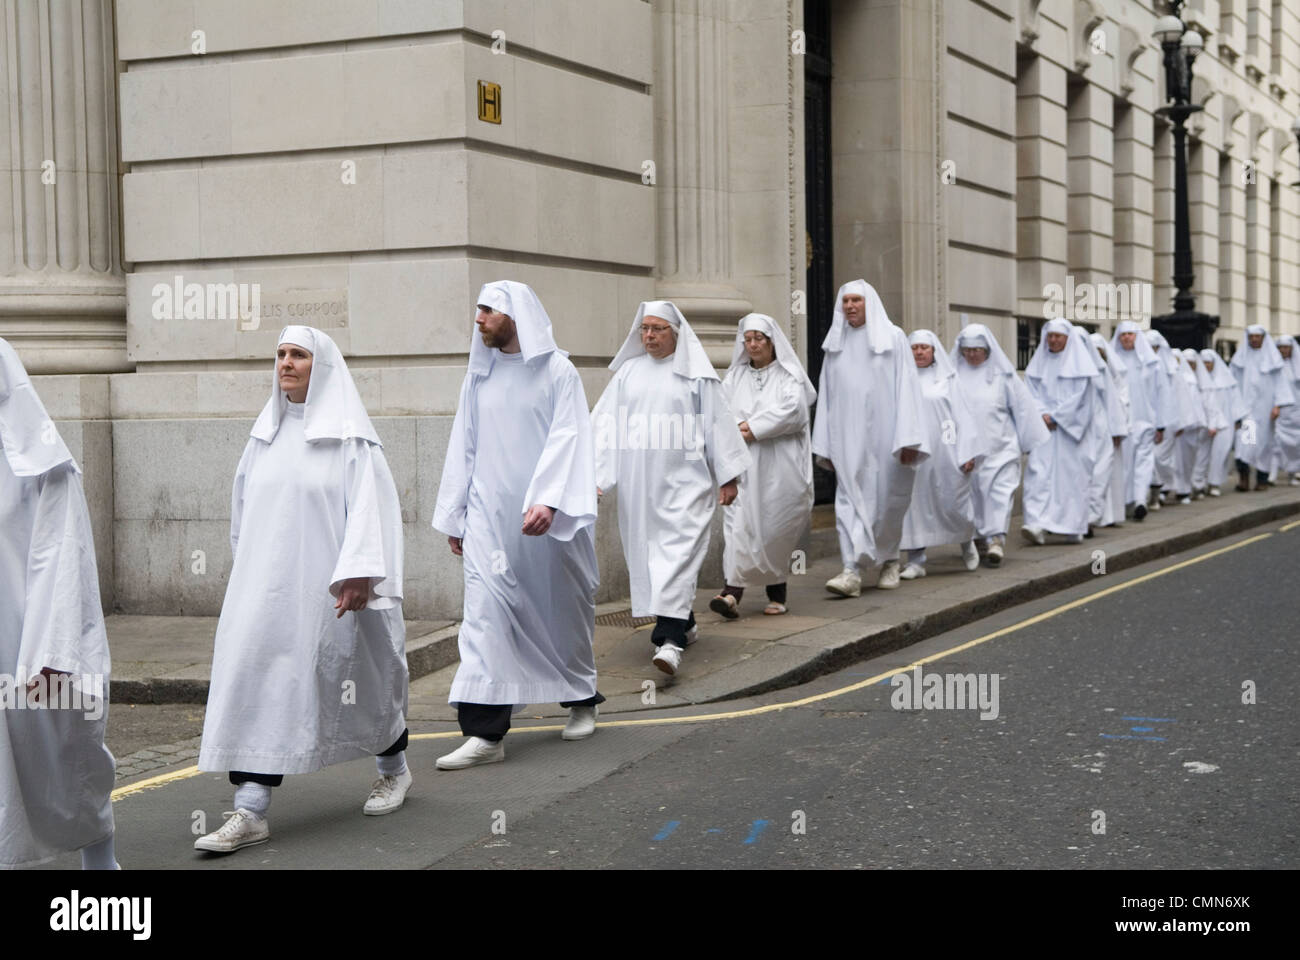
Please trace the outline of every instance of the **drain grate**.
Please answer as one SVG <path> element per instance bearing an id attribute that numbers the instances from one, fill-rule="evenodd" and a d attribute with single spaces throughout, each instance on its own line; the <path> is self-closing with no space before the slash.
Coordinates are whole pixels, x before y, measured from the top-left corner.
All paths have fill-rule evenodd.
<path id="1" fill-rule="evenodd" d="M 634 618 L 630 609 L 598 616 L 594 619 L 597 626 L 612 626 L 632 628 L 654 623 L 656 618 L 652 617 Z"/>

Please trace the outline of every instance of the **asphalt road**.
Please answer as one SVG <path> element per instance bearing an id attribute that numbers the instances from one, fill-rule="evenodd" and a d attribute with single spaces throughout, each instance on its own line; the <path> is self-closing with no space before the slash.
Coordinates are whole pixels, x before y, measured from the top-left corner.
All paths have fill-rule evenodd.
<path id="1" fill-rule="evenodd" d="M 635 868 L 1294 868 L 1300 865 L 1300 724 L 1292 700 L 1300 681 L 1294 599 L 1300 576 L 1300 531 L 1275 524 L 1031 603 L 798 688 L 751 700 L 621 718 L 601 717 L 606 726 L 587 742 L 564 743 L 555 730 L 511 733 L 505 763 L 458 772 L 435 772 L 433 760 L 460 742 L 447 725 L 426 724 L 408 754 L 416 781 L 404 809 L 388 817 L 366 818 L 359 813 L 374 769 L 367 760 L 287 779 L 269 811 L 273 841 L 223 858 L 191 850 L 196 818 L 213 830 L 231 799 L 224 776 L 203 773 L 117 800 L 118 858 L 126 868 L 630 867 Z M 923 673 L 984 675 L 998 677 L 996 718 L 981 719 L 979 709 L 895 709 L 895 689 L 878 675 L 936 655 Z M 810 703 L 723 719 L 667 723 L 674 718 L 752 710 L 844 690 Z"/>

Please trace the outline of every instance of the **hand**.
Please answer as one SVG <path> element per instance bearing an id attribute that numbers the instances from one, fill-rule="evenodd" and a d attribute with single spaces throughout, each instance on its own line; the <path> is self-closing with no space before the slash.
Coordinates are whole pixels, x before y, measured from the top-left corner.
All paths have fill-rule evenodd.
<path id="1" fill-rule="evenodd" d="M 547 506 L 538 504 L 531 507 L 525 514 L 522 529 L 523 534 L 529 536 L 539 536 L 545 534 L 549 529 L 552 523 L 554 513 L 554 509 Z"/>
<path id="2" fill-rule="evenodd" d="M 973 459 L 961 465 L 960 469 L 963 474 L 968 474 L 975 468 L 975 462 Z"/>
<path id="3" fill-rule="evenodd" d="M 370 578 L 362 577 L 348 579 L 343 581 L 335 607 L 339 611 L 335 619 L 341 618 L 345 612 L 363 610 L 366 606 L 370 589 Z"/>
<path id="4" fill-rule="evenodd" d="M 1121 448 L 1124 437 L 1122 436 L 1114 436 L 1112 440 L 1114 448 L 1118 450 Z"/>
<path id="5" fill-rule="evenodd" d="M 1155 432 L 1154 439 L 1154 443 L 1158 445 L 1163 442 L 1164 430 L 1160 429 Z"/>
<path id="6" fill-rule="evenodd" d="M 40 691 L 42 686 L 38 678 L 32 678 L 27 685 L 28 698 L 31 703 L 41 703 Z M 47 692 L 51 693 L 50 688 L 49 678 L 56 676 L 72 676 L 68 673 L 63 671 L 57 671 L 50 668 L 42 668 L 40 672 L 40 676 L 46 678 L 47 682 L 44 686 Z"/>
<path id="7" fill-rule="evenodd" d="M 1175 438 L 1176 438 L 1182 435 L 1184 431 L 1183 429 L 1180 429 L 1174 432 L 1176 433 L 1174 434 Z"/>
<path id="8" fill-rule="evenodd" d="M 448 541 L 451 551 L 456 556 L 463 556 L 462 542 L 462 538 L 449 536 Z"/>
<path id="9" fill-rule="evenodd" d="M 1042 416 L 1045 424 L 1049 430 L 1053 430 L 1057 429 L 1057 422 L 1048 414 L 1043 414 Z"/>
<path id="10" fill-rule="evenodd" d="M 903 447 L 900 452 L 900 463 L 904 465 L 910 465 L 919 462 L 920 457 L 920 453 L 918 449 L 914 447 Z"/>
<path id="11" fill-rule="evenodd" d="M 743 438 L 744 438 L 747 443 L 753 443 L 756 439 L 752 433 L 747 421 L 743 421 L 738 425 Z"/>
<path id="12" fill-rule="evenodd" d="M 736 481 L 734 480 L 720 486 L 719 494 L 719 504 L 723 506 L 728 506 L 734 502 L 738 494 L 738 487 Z"/>
<path id="13" fill-rule="evenodd" d="M 835 472 L 835 468 L 831 460 L 823 457 L 814 456 L 815 464 L 823 469 L 833 473 Z"/>
<path id="14" fill-rule="evenodd" d="M 1280 406 L 1275 406 L 1271 408 L 1270 417 L 1271 420 L 1276 420 L 1280 415 Z"/>
<path id="15" fill-rule="evenodd" d="M 1215 428 L 1210 428 L 1208 431 L 1208 435 L 1211 439 L 1215 437 L 1219 431 Z"/>
<path id="16" fill-rule="evenodd" d="M 603 491 L 598 485 L 597 490 L 597 498 L 599 502 L 603 495 Z"/>

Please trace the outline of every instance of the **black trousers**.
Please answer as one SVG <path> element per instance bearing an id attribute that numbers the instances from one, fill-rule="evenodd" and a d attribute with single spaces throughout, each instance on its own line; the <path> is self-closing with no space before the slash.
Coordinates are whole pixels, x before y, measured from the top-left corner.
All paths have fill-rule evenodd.
<path id="1" fill-rule="evenodd" d="M 787 596 L 787 583 L 767 585 L 765 590 L 768 601 L 785 604 Z M 736 597 L 737 604 L 741 601 L 745 588 L 726 585 L 720 594 L 724 596 L 729 595 Z"/>
<path id="2" fill-rule="evenodd" d="M 284 774 L 266 774 L 241 771 L 230 771 L 229 776 L 229 782 L 235 786 L 245 782 L 252 782 L 274 787 L 282 785 Z M 404 729 L 403 733 L 394 744 L 378 755 L 380 756 L 392 756 L 406 749 L 409 741 L 409 729 Z"/>
<path id="3" fill-rule="evenodd" d="M 682 619 L 663 616 L 658 617 L 650 641 L 656 646 L 660 646 L 666 642 L 670 642 L 679 647 L 684 647 L 686 643 L 685 635 L 696 623 L 692 610 L 687 619 Z"/>
<path id="4" fill-rule="evenodd" d="M 506 734 L 510 728 L 513 705 L 479 704 L 462 702 L 457 705 L 458 721 L 463 735 L 477 737 L 493 742 L 499 742 Z M 594 696 L 583 700 L 562 702 L 560 706 L 566 708 L 578 706 L 594 706 L 604 702 L 606 698 L 598 692 Z"/>
<path id="5" fill-rule="evenodd" d="M 1241 485 L 1249 485 L 1250 465 L 1243 460 L 1237 459 L 1235 463 L 1239 476 Z M 1268 472 L 1256 469 L 1256 486 L 1258 487 L 1268 482 Z"/>

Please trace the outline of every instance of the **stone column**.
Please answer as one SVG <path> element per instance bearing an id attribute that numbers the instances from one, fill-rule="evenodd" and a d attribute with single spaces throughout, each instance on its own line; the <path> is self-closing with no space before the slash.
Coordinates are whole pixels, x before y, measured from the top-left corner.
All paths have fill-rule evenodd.
<path id="1" fill-rule="evenodd" d="M 1238 331 L 1246 325 L 1246 255 L 1247 243 L 1246 220 L 1246 191 L 1242 173 L 1242 163 L 1231 155 L 1221 154 L 1219 172 L 1219 304 L 1220 328 L 1231 327 Z"/>
<path id="2" fill-rule="evenodd" d="M 1067 226 L 1068 188 L 1066 74 L 1063 68 L 1042 57 L 1036 57 L 1022 64 L 1016 83 L 1018 164 L 1017 181 L 1018 246 L 1017 255 L 1017 313 L 1034 321 L 1044 317 L 1045 292 L 1049 284 L 1065 285 L 1068 244 Z"/>
<path id="3" fill-rule="evenodd" d="M 1114 268 L 1116 283 L 1151 282 L 1153 272 L 1153 225 L 1152 216 L 1153 194 L 1152 115 L 1138 106 L 1127 104 L 1116 111 L 1115 142 L 1115 204 L 1114 211 L 1115 233 Z"/>
<path id="4" fill-rule="evenodd" d="M 1085 82 L 1073 89 L 1068 98 L 1067 112 L 1068 120 L 1067 152 L 1068 158 L 1068 267 L 1076 284 L 1087 283 L 1097 284 L 1111 282 L 1114 272 L 1114 99 L 1110 93 L 1093 83 Z M 1110 323 L 1116 318 L 1089 316 L 1077 319 Z"/>
<path id="5" fill-rule="evenodd" d="M 0 0 L 0 172 L 5 188 L 0 190 L 0 334 L 18 349 L 31 373 L 103 373 L 132 369 L 126 358 L 125 287 L 120 250 L 116 113 L 116 63 L 113 47 L 112 4 L 97 0 Z"/>
<path id="6" fill-rule="evenodd" d="M 1192 141 L 1189 145 L 1188 182 L 1190 223 L 1193 265 L 1195 280 L 1192 291 L 1196 298 L 1197 309 L 1217 316 L 1220 293 L 1218 264 L 1219 244 L 1218 236 L 1219 216 L 1218 152 L 1204 142 Z"/>
<path id="7" fill-rule="evenodd" d="M 654 5 L 655 72 L 654 76 L 657 212 L 657 259 L 655 297 L 674 300 L 699 335 L 715 364 L 729 363 L 738 318 L 753 309 L 749 299 L 728 281 L 732 274 L 729 166 L 728 29 L 726 0 L 664 0 Z"/>

